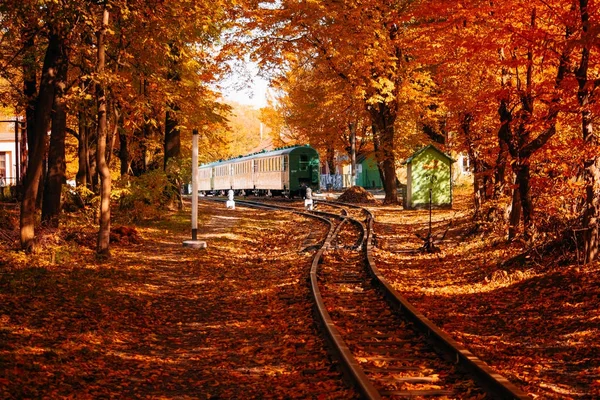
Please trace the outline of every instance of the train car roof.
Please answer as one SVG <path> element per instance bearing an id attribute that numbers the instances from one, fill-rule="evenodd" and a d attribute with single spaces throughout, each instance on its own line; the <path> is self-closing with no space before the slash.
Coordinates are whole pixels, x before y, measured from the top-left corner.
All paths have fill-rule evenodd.
<path id="1" fill-rule="evenodd" d="M 292 146 L 284 148 L 281 148 L 269 151 L 263 151 L 233 158 L 225 160 L 221 160 L 205 164 L 200 165 L 200 168 L 212 167 L 217 166 L 221 164 L 225 164 L 238 162 L 258 158 L 274 156 L 292 153 L 295 150 L 304 148 L 304 149 L 308 148 L 313 149 L 310 145 L 305 145 L 301 146 Z"/>

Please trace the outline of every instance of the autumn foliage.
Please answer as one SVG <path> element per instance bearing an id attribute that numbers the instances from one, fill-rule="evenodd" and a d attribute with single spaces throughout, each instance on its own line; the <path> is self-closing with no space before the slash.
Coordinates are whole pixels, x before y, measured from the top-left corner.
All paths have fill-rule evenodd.
<path id="1" fill-rule="evenodd" d="M 529 393 L 542 398 L 588 398 L 599 396 L 598 333 L 598 269 L 600 201 L 600 143 L 597 136 L 599 71 L 599 2 L 587 0 L 521 1 L 352 0 L 341 2 L 272 0 L 208 1 L 172 0 L 49 1 L 9 0 L 0 3 L 0 104 L 2 113 L 16 118 L 22 153 L 19 186 L 3 192 L 0 207 L 0 397 L 194 397 L 200 394 L 217 398 L 352 398 L 313 324 L 305 283 L 310 238 L 325 234 L 323 228 L 296 217 L 238 210 L 233 214 L 206 204 L 201 207 L 201 225 L 211 245 L 205 253 L 188 252 L 179 246 L 190 228 L 181 188 L 190 181 L 191 130 L 200 132 L 200 162 L 208 162 L 271 146 L 310 142 L 333 174 L 339 157 L 374 152 L 384 191 L 383 205 L 376 203 L 364 189 L 351 187 L 339 200 L 368 203 L 376 215 L 376 261 L 390 280 L 431 319 Z M 451 155 L 466 155 L 470 166 L 469 182 L 456 181 L 454 210 L 434 212 L 434 231 L 441 253 L 418 254 L 428 228 L 426 212 L 404 210 L 399 206 L 398 173 L 411 153 L 432 143 Z M 223 104 L 218 82 L 231 72 L 233 60 L 255 60 L 274 88 L 269 107 L 259 111 Z M 259 137 L 258 115 L 268 130 Z"/>

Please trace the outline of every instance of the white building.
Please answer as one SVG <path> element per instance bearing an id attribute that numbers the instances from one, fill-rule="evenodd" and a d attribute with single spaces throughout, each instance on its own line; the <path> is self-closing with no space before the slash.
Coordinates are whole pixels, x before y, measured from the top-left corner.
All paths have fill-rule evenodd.
<path id="1" fill-rule="evenodd" d="M 20 154 L 20 146 L 18 142 L 14 142 L 16 138 L 14 117 L 8 117 L 0 114 L 0 174 L 3 176 L 7 186 L 12 186 L 16 184 L 19 179 L 19 175 L 17 171 L 18 166 L 20 170 L 20 161 L 18 158 L 18 154 Z M 18 135 L 18 141 L 21 137 L 19 128 Z"/>

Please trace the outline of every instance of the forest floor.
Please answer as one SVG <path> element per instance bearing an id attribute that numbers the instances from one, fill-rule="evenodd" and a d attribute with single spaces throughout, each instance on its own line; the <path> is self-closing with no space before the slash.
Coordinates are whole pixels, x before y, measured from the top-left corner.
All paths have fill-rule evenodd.
<path id="1" fill-rule="evenodd" d="M 293 215 L 244 209 L 230 211 L 213 204 L 201 203 L 199 215 L 202 238 L 209 246 L 202 250 L 184 248 L 181 241 L 189 239 L 189 211 L 173 214 L 170 220 L 144 224 L 133 229 L 116 229 L 122 236 L 112 235 L 111 258 L 102 262 L 94 261 L 95 232 L 93 225 L 73 226 L 60 233 L 43 232 L 46 250 L 27 259 L 8 239 L 17 233 L 4 231 L 0 260 L 0 399 L 38 398 L 170 398 L 243 399 L 300 398 L 330 399 L 355 398 L 356 394 L 345 385 L 314 325 L 307 281 L 312 258 L 310 253 L 300 252 L 312 228 L 319 237 L 325 235 L 325 227 Z"/>
<path id="2" fill-rule="evenodd" d="M 386 207 L 374 207 L 377 247 L 374 253 L 376 265 L 397 290 L 431 320 L 500 373 L 536 399 L 585 399 L 600 398 L 600 262 L 584 266 L 577 264 L 575 255 L 555 251 L 550 254 L 526 253 L 522 242 L 508 243 L 492 231 L 474 233 L 469 192 L 456 194 L 453 210 L 432 210 L 432 231 L 434 236 L 442 240 L 438 245 L 440 252 L 427 254 L 418 251 L 429 228 L 429 211 L 401 211 Z"/>
<path id="3" fill-rule="evenodd" d="M 43 251 L 28 257 L 16 250 L 17 231 L 1 228 L 17 222 L 14 210 L 4 205 L 0 211 L 0 398 L 257 398 L 298 398 L 339 399 L 356 398 L 356 394 L 345 386 L 314 324 L 307 280 L 312 253 L 301 251 L 326 228 L 297 216 L 239 208 L 234 211 L 200 201 L 200 238 L 207 241 L 207 250 L 183 249 L 182 241 L 189 238 L 189 210 L 171 213 L 169 218 L 119 230 L 119 215 L 115 216 L 110 259 L 97 261 L 94 255 L 96 227 L 79 216 L 71 216 L 59 232 L 41 231 Z M 433 210 L 433 233 L 439 237 L 447 230 L 438 253 L 426 254 L 417 252 L 428 226 L 428 211 L 404 211 L 396 207 L 372 206 L 376 219 L 377 248 L 374 253 L 379 270 L 426 316 L 535 399 L 588 399 L 600 397 L 600 263 L 583 266 L 568 261 L 573 255 L 516 257 L 523 252 L 523 244 L 506 242 L 492 232 L 474 233 L 468 193 L 457 194 L 453 210 Z"/>

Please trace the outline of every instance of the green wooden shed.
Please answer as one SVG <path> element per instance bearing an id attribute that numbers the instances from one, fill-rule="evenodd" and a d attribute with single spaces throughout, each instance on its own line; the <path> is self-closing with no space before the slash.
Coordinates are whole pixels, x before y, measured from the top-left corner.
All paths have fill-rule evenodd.
<path id="1" fill-rule="evenodd" d="M 406 209 L 429 208 L 429 194 L 431 187 L 432 199 L 432 206 L 438 208 L 452 208 L 452 164 L 456 161 L 433 145 L 429 145 L 414 153 L 411 157 L 406 160 L 407 168 L 407 187 L 404 205 Z"/>
<path id="2" fill-rule="evenodd" d="M 357 159 L 357 185 L 367 189 L 376 188 L 381 188 L 383 187 L 378 167 L 377 164 L 375 152 L 371 152 L 360 156 Z"/>

